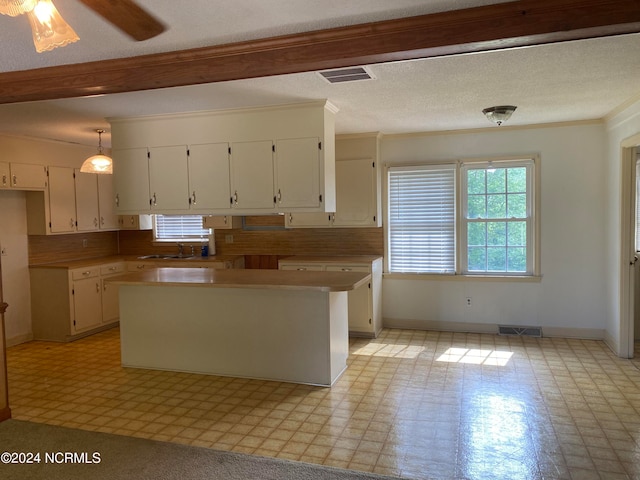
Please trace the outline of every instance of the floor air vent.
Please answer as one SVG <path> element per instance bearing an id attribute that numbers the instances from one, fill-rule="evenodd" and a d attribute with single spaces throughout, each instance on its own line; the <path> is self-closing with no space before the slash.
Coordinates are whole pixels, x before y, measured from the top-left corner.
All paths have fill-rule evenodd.
<path id="1" fill-rule="evenodd" d="M 369 80 L 375 78 L 370 72 L 363 67 L 351 67 L 353 68 L 348 68 L 333 70 L 318 72 L 328 83 L 339 83 L 363 80 Z"/>
<path id="2" fill-rule="evenodd" d="M 541 327 L 529 327 L 515 326 L 499 325 L 498 328 L 499 329 L 498 333 L 501 335 L 524 336 L 538 337 L 542 337 L 542 331 Z"/>

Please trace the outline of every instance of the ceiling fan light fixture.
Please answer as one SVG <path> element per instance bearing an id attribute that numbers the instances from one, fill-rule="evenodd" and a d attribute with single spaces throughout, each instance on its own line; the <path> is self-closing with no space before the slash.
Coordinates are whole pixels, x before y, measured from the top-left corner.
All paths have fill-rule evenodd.
<path id="1" fill-rule="evenodd" d="M 37 52 L 40 53 L 70 44 L 79 40 L 79 38 L 75 31 L 71 28 L 59 13 L 51 0 L 38 0 L 35 6 L 31 11 L 27 12 L 32 31 L 34 44 Z"/>
<path id="2" fill-rule="evenodd" d="M 96 155 L 91 156 L 84 161 L 80 169 L 81 172 L 86 173 L 108 174 L 112 174 L 112 159 L 102 153 L 101 135 L 105 131 L 101 129 L 96 130 L 99 136 L 98 151 Z"/>
<path id="3" fill-rule="evenodd" d="M 12 16 L 16 16 L 32 11 L 36 4 L 38 0 L 0 0 L 0 14 Z"/>
<path id="4" fill-rule="evenodd" d="M 516 106 L 508 105 L 503 105 L 501 106 L 497 106 L 486 108 L 482 110 L 483 114 L 487 117 L 487 119 L 495 123 L 499 126 L 508 120 L 516 109 Z"/>

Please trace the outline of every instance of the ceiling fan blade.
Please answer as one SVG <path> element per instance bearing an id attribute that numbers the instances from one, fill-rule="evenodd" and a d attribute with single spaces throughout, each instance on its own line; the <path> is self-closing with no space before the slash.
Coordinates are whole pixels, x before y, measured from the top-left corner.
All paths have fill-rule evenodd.
<path id="1" fill-rule="evenodd" d="M 165 26 L 135 3 L 133 0 L 79 0 L 83 3 L 115 26 L 133 38 L 138 41 L 146 40 L 160 34 L 165 30 Z"/>

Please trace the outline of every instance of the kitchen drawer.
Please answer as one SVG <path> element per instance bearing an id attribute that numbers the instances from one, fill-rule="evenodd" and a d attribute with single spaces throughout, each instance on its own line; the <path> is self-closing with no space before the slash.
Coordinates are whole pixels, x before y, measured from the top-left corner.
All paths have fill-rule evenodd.
<path id="1" fill-rule="evenodd" d="M 281 270 L 287 270 L 308 271 L 325 271 L 324 265 L 320 264 L 287 264 L 280 267 Z"/>
<path id="2" fill-rule="evenodd" d="M 100 275 L 100 265 L 91 267 L 76 269 L 70 271 L 72 280 L 80 280 L 86 278 L 96 277 Z"/>
<path id="3" fill-rule="evenodd" d="M 371 273 L 371 267 L 367 265 L 343 265 L 328 264 L 326 267 L 326 271 L 335 271 L 354 272 Z"/>
<path id="4" fill-rule="evenodd" d="M 125 265 L 124 263 L 120 262 L 121 263 L 117 263 L 102 265 L 100 268 L 100 274 L 104 276 L 105 275 L 110 275 L 123 272 L 126 270 Z"/>

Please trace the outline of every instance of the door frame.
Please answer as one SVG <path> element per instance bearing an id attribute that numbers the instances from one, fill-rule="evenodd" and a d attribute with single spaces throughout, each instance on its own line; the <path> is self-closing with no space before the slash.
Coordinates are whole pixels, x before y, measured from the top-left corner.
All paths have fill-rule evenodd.
<path id="1" fill-rule="evenodd" d="M 635 197 L 636 191 L 635 184 L 636 176 L 635 169 L 637 154 L 637 148 L 640 144 L 640 132 L 626 139 L 621 142 L 621 216 L 620 285 L 620 319 L 618 340 L 618 356 L 631 359 L 634 355 L 634 322 L 635 300 L 635 266 L 633 260 L 635 253 Z"/>

